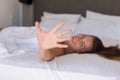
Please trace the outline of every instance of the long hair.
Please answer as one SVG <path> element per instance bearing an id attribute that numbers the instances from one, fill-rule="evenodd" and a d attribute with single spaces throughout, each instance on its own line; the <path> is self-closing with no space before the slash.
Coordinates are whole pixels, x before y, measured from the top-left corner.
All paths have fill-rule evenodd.
<path id="1" fill-rule="evenodd" d="M 109 59 L 117 60 L 120 61 L 120 48 L 119 50 L 118 45 L 114 46 L 105 47 L 102 42 L 98 37 L 94 36 L 92 37 L 94 37 L 93 42 L 93 47 L 91 51 L 93 53 L 98 53 L 99 55 Z"/>

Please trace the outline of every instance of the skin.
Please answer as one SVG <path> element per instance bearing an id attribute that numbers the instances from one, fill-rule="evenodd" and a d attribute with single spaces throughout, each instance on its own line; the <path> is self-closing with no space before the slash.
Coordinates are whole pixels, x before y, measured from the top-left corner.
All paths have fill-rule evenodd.
<path id="1" fill-rule="evenodd" d="M 74 36 L 70 39 L 72 40 L 66 41 L 66 43 L 68 46 L 69 47 L 65 50 L 68 50 L 69 49 L 70 51 L 71 49 L 73 53 L 73 50 L 75 52 L 82 53 L 83 52 L 87 52 L 91 51 L 93 42 L 93 37 L 89 35 L 83 34 L 78 34 Z M 68 51 L 66 51 L 66 52 L 67 52 Z"/>
<path id="2" fill-rule="evenodd" d="M 67 38 L 60 38 L 66 34 L 70 33 L 72 31 L 70 30 L 66 30 L 62 32 L 56 34 L 55 32 L 65 23 L 63 22 L 62 22 L 57 25 L 51 30 L 47 32 L 44 32 L 41 30 L 39 22 L 35 22 L 36 29 L 38 42 L 39 44 L 39 50 L 40 48 L 39 52 L 40 58 L 45 61 L 49 61 L 53 59 L 57 56 L 63 55 L 67 53 L 80 52 L 80 53 L 85 52 L 87 52 L 91 50 L 93 42 L 93 37 L 89 35 L 81 34 L 79 34 L 75 36 Z"/>

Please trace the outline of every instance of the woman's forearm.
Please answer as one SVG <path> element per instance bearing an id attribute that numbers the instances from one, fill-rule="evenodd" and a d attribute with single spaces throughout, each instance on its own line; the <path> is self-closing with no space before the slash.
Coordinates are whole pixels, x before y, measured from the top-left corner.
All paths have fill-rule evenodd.
<path id="1" fill-rule="evenodd" d="M 54 55 L 51 51 L 52 50 L 46 50 L 41 48 L 39 52 L 39 55 L 42 60 L 47 61 L 48 61 L 52 60 L 55 56 Z"/>

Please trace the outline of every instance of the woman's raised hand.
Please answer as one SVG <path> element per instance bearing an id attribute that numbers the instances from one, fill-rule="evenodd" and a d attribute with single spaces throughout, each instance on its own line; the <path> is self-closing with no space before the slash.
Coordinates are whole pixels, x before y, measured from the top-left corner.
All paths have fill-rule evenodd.
<path id="1" fill-rule="evenodd" d="M 72 39 L 70 38 L 61 38 L 62 36 L 71 32 L 71 30 L 66 30 L 62 32 L 58 33 L 54 33 L 65 23 L 63 22 L 62 22 L 57 25 L 51 30 L 47 32 L 44 32 L 41 30 L 39 22 L 35 22 L 36 29 L 37 33 L 37 37 L 39 44 L 40 48 L 44 49 L 48 49 L 57 48 L 55 47 L 60 48 L 66 48 L 69 46 L 65 44 L 62 44 L 62 42 L 66 41 Z"/>

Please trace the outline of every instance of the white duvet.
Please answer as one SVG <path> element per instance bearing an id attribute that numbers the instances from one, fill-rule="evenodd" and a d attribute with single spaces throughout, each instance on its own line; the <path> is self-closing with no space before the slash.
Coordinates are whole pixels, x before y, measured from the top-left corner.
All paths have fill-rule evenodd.
<path id="1" fill-rule="evenodd" d="M 7 28 L 0 32 L 0 79 L 3 80 L 120 80 L 120 62 L 109 60 L 101 57 L 96 54 L 79 54 L 75 53 L 57 57 L 53 60 L 49 62 L 45 62 L 41 60 L 38 56 L 38 46 L 36 37 L 35 28 L 33 27 L 10 27 L 12 28 Z M 119 43 L 120 45 L 120 40 L 104 39 L 102 39 L 106 46 L 110 45 L 111 44 L 116 45 L 114 44 Z"/>

